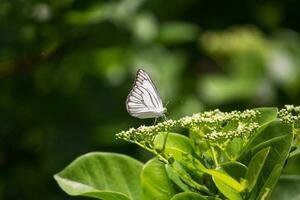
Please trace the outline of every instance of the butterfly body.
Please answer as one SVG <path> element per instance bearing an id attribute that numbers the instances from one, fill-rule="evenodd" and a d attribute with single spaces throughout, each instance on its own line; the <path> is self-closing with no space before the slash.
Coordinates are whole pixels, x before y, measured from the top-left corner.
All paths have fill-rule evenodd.
<path id="1" fill-rule="evenodd" d="M 164 117 L 167 110 L 165 107 L 163 107 L 162 101 L 160 96 L 157 90 L 150 77 L 144 70 L 140 69 L 137 72 L 136 78 L 133 87 L 128 96 L 126 100 L 126 108 L 128 112 L 131 116 L 136 117 L 141 119 L 150 118 L 155 118 Z"/>

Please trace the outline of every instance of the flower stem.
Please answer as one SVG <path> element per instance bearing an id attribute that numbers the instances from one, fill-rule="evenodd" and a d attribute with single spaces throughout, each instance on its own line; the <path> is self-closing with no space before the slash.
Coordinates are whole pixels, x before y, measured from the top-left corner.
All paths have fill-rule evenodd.
<path id="1" fill-rule="evenodd" d="M 212 157 L 216 167 L 218 167 L 219 166 L 216 153 L 214 148 L 208 143 L 210 142 L 207 142 L 207 143 L 212 154 Z"/>
<path id="2" fill-rule="evenodd" d="M 163 154 L 165 154 L 165 150 L 167 139 L 169 134 L 169 130 L 166 134 L 166 138 L 165 136 L 162 150 Z"/>

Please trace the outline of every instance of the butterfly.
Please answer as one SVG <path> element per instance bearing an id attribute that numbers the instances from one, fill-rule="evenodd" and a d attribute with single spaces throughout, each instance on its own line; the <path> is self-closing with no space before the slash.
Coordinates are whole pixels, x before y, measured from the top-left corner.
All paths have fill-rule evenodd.
<path id="1" fill-rule="evenodd" d="M 136 117 L 141 119 L 150 118 L 155 118 L 155 122 L 159 117 L 163 117 L 166 120 L 165 114 L 167 110 L 165 107 L 163 107 L 162 101 L 160 96 L 157 90 L 150 77 L 144 70 L 140 69 L 137 72 L 133 87 L 126 99 L 126 108 L 128 112 L 131 116 Z"/>

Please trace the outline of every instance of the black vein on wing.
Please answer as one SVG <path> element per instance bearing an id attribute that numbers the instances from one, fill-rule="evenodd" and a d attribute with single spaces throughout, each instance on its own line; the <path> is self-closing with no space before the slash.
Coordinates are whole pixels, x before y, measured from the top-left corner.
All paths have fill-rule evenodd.
<path id="1" fill-rule="evenodd" d="M 155 96 L 154 94 L 153 96 L 153 93 L 143 86 L 139 86 L 142 88 L 147 92 L 150 97 L 151 102 L 154 107 L 155 108 L 159 107 L 159 105 Z M 155 99 L 156 103 L 154 102 L 153 97 Z"/>
<path id="2" fill-rule="evenodd" d="M 139 81 L 140 84 L 138 88 L 137 86 L 136 89 L 140 91 L 143 95 L 147 95 L 143 92 L 143 90 L 147 92 L 150 97 L 151 102 L 153 107 L 154 107 L 154 109 L 158 107 L 159 107 L 159 105 L 158 101 L 156 97 L 150 90 L 143 86 L 143 83 L 140 83 L 139 79 L 138 81 Z M 156 105 L 153 99 L 154 96 L 156 103 Z M 147 81 L 147 79 L 142 80 L 145 81 Z M 141 88 L 144 90 L 139 89 Z M 152 87 L 151 83 L 150 84 Z M 147 107 L 149 108 L 148 105 Z"/>
<path id="3" fill-rule="evenodd" d="M 145 71 L 141 70 L 139 70 L 137 74 L 136 83 L 138 83 L 140 87 L 144 88 L 144 90 L 146 90 L 151 98 L 152 103 L 155 108 L 159 107 L 161 103 L 160 102 L 158 98 L 157 97 L 161 98 L 160 97 L 160 96 L 156 88 L 151 79 Z M 152 87 L 154 92 L 155 92 L 155 94 L 151 93 L 153 92 L 149 90 L 143 86 L 143 81 L 147 81 L 149 82 L 151 87 Z M 155 99 L 156 105 L 153 101 L 152 97 L 156 98 Z"/>
<path id="4" fill-rule="evenodd" d="M 139 75 L 143 77 L 143 80 L 148 80 L 151 84 L 151 85 L 159 98 L 161 99 L 160 95 L 157 89 L 149 75 L 144 71 L 145 70 L 140 69 L 137 74 L 137 78 L 140 78 L 138 77 Z M 141 82 L 140 84 L 142 84 Z"/>
<path id="5" fill-rule="evenodd" d="M 144 71 L 142 70 L 138 70 L 134 84 L 132 89 L 127 98 L 127 109 L 131 115 L 146 113 L 150 113 L 157 108 L 161 106 L 161 100 L 160 102 L 158 98 L 160 98 L 159 94 L 156 88 L 148 74 Z M 152 106 L 149 106 L 145 104 L 144 97 L 149 94 Z M 152 87 L 152 91 L 144 86 L 144 81 L 148 81 L 150 85 Z M 130 106 L 129 103 L 135 104 Z M 154 92 L 155 94 L 152 93 Z"/>
<path id="6" fill-rule="evenodd" d="M 138 94 L 138 93 L 133 90 L 138 89 L 140 89 L 137 86 L 134 86 L 134 87 L 130 93 L 128 97 L 127 105 L 128 111 L 129 109 L 132 114 L 134 112 L 133 108 L 129 105 L 130 102 L 138 105 L 141 104 L 148 109 L 150 108 L 145 104 L 145 103 L 142 96 Z M 134 102 L 129 98 L 132 97 L 133 97 L 137 99 L 138 100 L 140 101 Z M 139 90 L 142 94 L 144 93 L 140 90 Z M 134 95 L 137 94 L 139 95 Z"/>

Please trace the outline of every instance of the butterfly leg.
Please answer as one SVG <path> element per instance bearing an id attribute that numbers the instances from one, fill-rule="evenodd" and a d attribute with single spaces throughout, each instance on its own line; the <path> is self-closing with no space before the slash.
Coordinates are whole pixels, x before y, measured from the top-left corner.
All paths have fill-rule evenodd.
<path id="1" fill-rule="evenodd" d="M 154 125 L 156 125 L 157 121 L 158 118 L 155 118 Z"/>
<path id="2" fill-rule="evenodd" d="M 168 119 L 165 114 L 163 115 L 162 116 L 165 121 L 169 120 Z"/>

